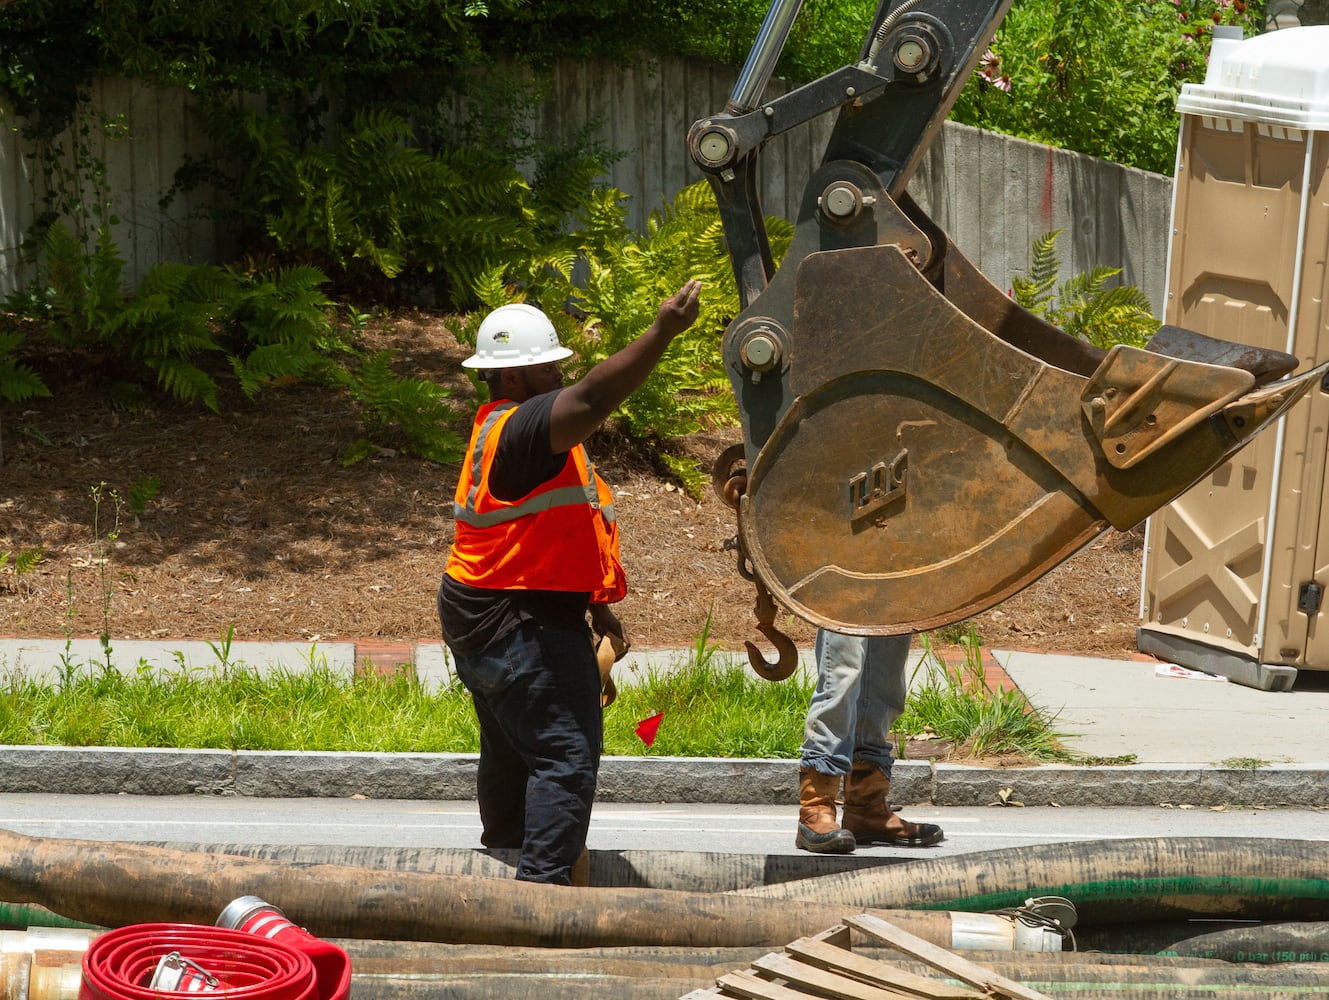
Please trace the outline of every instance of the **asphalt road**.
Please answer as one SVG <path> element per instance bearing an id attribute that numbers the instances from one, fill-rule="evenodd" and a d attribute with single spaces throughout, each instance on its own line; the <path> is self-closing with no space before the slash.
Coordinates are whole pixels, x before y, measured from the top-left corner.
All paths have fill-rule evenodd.
<path id="1" fill-rule="evenodd" d="M 337 845 L 395 848 L 479 848 L 480 822 L 473 801 L 175 796 L 0 794 L 0 828 L 30 836 L 208 845 L 224 844 Z M 859 849 L 871 856 L 941 856 L 1048 843 L 1155 837 L 1234 837 L 1329 841 L 1329 810 L 1216 807 L 940 807 L 928 805 L 901 810 L 908 819 L 940 823 L 948 836 L 942 844 L 922 852 L 881 846 Z M 588 845 L 595 850 L 686 851 L 752 854 L 799 854 L 793 846 L 796 806 L 600 803 L 594 809 Z"/>

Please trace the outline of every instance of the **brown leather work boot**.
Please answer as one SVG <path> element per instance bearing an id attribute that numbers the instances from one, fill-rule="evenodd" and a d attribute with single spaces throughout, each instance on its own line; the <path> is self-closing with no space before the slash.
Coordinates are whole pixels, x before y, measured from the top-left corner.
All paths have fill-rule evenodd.
<path id="1" fill-rule="evenodd" d="M 845 854 L 853 852 L 856 846 L 854 836 L 836 823 L 835 799 L 841 780 L 840 776 L 823 774 L 813 769 L 800 769 L 800 808 L 795 847 L 816 853 Z"/>
<path id="2" fill-rule="evenodd" d="M 913 823 L 905 820 L 893 811 L 887 800 L 891 782 L 878 767 L 855 762 L 850 775 L 845 778 L 845 805 L 843 817 L 844 827 L 852 832 L 857 842 L 867 844 L 883 844 L 905 847 L 923 847 L 935 845 L 945 838 L 940 826 L 927 823 Z"/>

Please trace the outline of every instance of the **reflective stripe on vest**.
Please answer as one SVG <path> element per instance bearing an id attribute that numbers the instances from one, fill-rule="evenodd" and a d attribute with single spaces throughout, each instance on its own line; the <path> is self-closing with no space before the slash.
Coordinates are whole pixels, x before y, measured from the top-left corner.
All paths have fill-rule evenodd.
<path id="1" fill-rule="evenodd" d="M 505 412 L 515 407 L 516 403 L 509 402 L 499 404 L 486 416 L 479 433 L 475 435 L 471 458 L 471 482 L 465 505 L 454 502 L 454 519 L 470 526 L 481 528 L 508 522 L 527 515 L 539 513 L 558 507 L 585 505 L 598 510 L 608 523 L 616 520 L 612 504 L 599 504 L 594 468 L 583 445 L 575 446 L 587 471 L 587 482 L 580 486 L 569 486 L 545 491 L 528 497 L 525 501 L 486 513 L 475 511 L 475 500 L 483 476 L 483 454 L 488 437 L 494 426 Z"/>

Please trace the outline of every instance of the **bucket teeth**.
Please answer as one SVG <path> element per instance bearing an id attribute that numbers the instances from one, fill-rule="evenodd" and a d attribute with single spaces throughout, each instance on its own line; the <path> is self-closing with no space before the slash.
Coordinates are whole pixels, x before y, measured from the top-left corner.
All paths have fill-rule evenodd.
<path id="1" fill-rule="evenodd" d="M 1237 447 L 1302 396 L 1323 375 L 1323 367 L 1294 378 L 1255 388 L 1261 375 L 1246 368 L 1161 355 L 1156 352 L 1118 345 L 1111 350 L 1080 396 L 1083 411 L 1108 463 L 1119 469 L 1131 469 L 1160 451 L 1215 414 L 1221 414 Z"/>
<path id="2" fill-rule="evenodd" d="M 1233 439 L 1233 448 L 1224 456 L 1231 455 L 1262 429 L 1282 416 L 1309 391 L 1329 378 L 1329 360 L 1300 375 L 1261 387 L 1222 407 L 1220 415 Z"/>

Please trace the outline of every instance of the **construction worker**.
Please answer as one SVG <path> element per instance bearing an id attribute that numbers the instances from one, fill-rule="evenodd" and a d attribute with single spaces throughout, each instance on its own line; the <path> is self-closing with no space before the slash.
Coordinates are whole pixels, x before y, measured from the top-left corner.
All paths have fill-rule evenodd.
<path id="1" fill-rule="evenodd" d="M 455 498 L 455 536 L 438 594 L 439 618 L 459 676 L 472 695 L 482 737 L 477 785 L 484 846 L 520 849 L 517 879 L 571 885 L 573 866 L 583 855 L 597 779 L 602 739 L 601 680 L 591 634 L 612 635 L 627 645 L 624 629 L 608 606 L 626 595 L 611 494 L 590 463 L 583 442 L 644 382 L 673 339 L 693 324 L 699 312 L 700 282 L 692 280 L 663 302 L 652 325 L 633 342 L 592 368 L 579 382 L 564 388 L 558 362 L 570 356 L 545 313 L 524 303 L 500 307 L 487 316 L 477 332 L 475 353 L 462 364 L 483 373 L 490 399 L 478 410 Z"/>
<path id="2" fill-rule="evenodd" d="M 818 629 L 815 642 L 818 681 L 808 711 L 800 760 L 800 809 L 795 846 L 815 853 L 852 853 L 858 844 L 882 844 L 904 847 L 929 847 L 945 839 L 942 829 L 934 824 L 909 822 L 897 815 L 888 802 L 893 759 L 889 731 L 904 709 L 907 690 L 906 672 L 910 635 L 859 637 Z M 836 822 L 836 798 L 844 781 L 843 827 Z"/>

